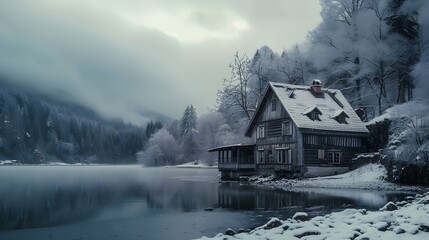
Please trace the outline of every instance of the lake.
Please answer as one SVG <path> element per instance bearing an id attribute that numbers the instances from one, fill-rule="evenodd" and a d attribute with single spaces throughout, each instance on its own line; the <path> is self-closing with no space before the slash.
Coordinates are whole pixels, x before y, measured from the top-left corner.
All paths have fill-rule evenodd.
<path id="1" fill-rule="evenodd" d="M 412 193 L 343 189 L 300 189 L 296 191 L 286 191 L 234 182 L 219 182 L 217 169 L 151 168 L 146 168 L 133 166 L 0 166 L 0 239 L 56 239 L 61 240 L 108 239 L 189 239 L 205 236 L 213 236 L 230 228 L 237 230 L 241 228 L 246 229 L 262 225 L 272 217 L 283 219 L 290 217 L 297 211 L 306 211 L 312 216 L 320 215 L 352 207 L 374 210 L 379 208 L 389 201 L 399 201 Z"/>

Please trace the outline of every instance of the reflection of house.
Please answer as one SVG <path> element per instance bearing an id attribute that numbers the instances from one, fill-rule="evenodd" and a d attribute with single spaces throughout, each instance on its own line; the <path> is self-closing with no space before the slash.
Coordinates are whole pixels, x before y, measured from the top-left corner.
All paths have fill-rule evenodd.
<path id="1" fill-rule="evenodd" d="M 300 206 L 305 206 L 308 202 L 308 193 L 303 192 L 303 193 L 292 192 L 280 190 L 275 190 L 267 188 L 249 185 L 235 184 L 227 181 L 226 183 L 220 184 L 218 190 L 218 203 L 220 207 L 241 210 L 268 209 L 279 209 Z"/>
<path id="2" fill-rule="evenodd" d="M 252 138 L 254 145 L 244 145 L 240 144 L 215 148 L 208 151 L 218 151 L 219 168 L 223 178 L 238 178 L 239 176 L 256 174 L 265 175 L 275 174 L 287 177 L 314 176 L 328 175 L 347 171 L 355 154 L 366 151 L 361 141 L 367 137 L 368 131 L 365 126 L 339 90 L 322 88 L 320 80 L 315 80 L 311 86 L 301 86 L 278 83 L 269 83 L 261 103 L 248 126 L 245 135 Z"/>

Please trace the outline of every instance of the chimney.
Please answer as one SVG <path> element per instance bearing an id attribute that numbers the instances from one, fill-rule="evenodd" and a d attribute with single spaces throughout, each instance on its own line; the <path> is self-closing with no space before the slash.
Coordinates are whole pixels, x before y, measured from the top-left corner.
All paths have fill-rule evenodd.
<path id="1" fill-rule="evenodd" d="M 313 93 L 318 94 L 322 93 L 322 85 L 320 80 L 316 79 L 314 79 L 311 86 L 311 91 L 312 89 Z"/>

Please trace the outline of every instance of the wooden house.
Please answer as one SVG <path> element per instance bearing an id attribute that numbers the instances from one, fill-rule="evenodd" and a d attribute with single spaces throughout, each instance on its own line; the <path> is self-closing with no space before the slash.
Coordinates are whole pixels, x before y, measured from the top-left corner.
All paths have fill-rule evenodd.
<path id="1" fill-rule="evenodd" d="M 314 80 L 312 86 L 302 86 L 270 82 L 267 87 L 262 100 L 251 120 L 245 132 L 246 136 L 251 138 L 254 144 L 250 145 L 239 144 L 221 147 L 209 150 L 218 152 L 219 168 L 223 178 L 236 178 L 246 175 L 269 175 L 274 174 L 284 177 L 306 177 L 330 175 L 348 171 L 353 157 L 358 153 L 366 152 L 363 142 L 369 132 L 343 95 L 340 90 L 323 88 L 319 80 Z"/>

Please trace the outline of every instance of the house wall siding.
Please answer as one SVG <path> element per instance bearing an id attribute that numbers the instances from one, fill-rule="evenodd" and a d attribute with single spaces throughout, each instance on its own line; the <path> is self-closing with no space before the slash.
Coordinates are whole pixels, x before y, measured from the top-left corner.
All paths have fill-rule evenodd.
<path id="1" fill-rule="evenodd" d="M 256 145 L 254 153 L 254 158 L 260 169 L 273 168 L 274 165 L 280 165 L 276 161 L 275 152 L 277 148 L 282 148 L 286 147 L 291 150 L 292 165 L 302 165 L 302 152 L 299 148 L 298 142 L 300 134 L 299 130 L 286 111 L 277 97 L 272 92 L 268 94 L 266 103 L 263 108 L 260 115 L 256 121 L 255 127 L 252 131 L 252 138 L 254 138 Z M 283 135 L 282 128 L 282 123 L 289 120 L 291 124 L 291 135 Z M 257 127 L 264 124 L 266 133 L 264 138 L 256 138 Z M 258 163 L 258 156 L 257 151 L 264 148 L 266 156 L 264 163 Z M 272 109 L 272 101 L 277 100 L 275 112 Z"/>
<path id="2" fill-rule="evenodd" d="M 356 154 L 364 152 L 366 150 L 363 148 L 345 147 L 341 146 L 337 146 L 315 145 L 304 145 L 304 164 L 308 166 L 330 166 L 328 165 L 337 166 L 350 166 L 352 160 Z M 342 157 L 340 164 L 329 164 L 327 155 L 328 151 L 341 151 Z M 319 160 L 318 156 L 318 152 L 320 149 L 324 150 L 324 158 Z"/>

